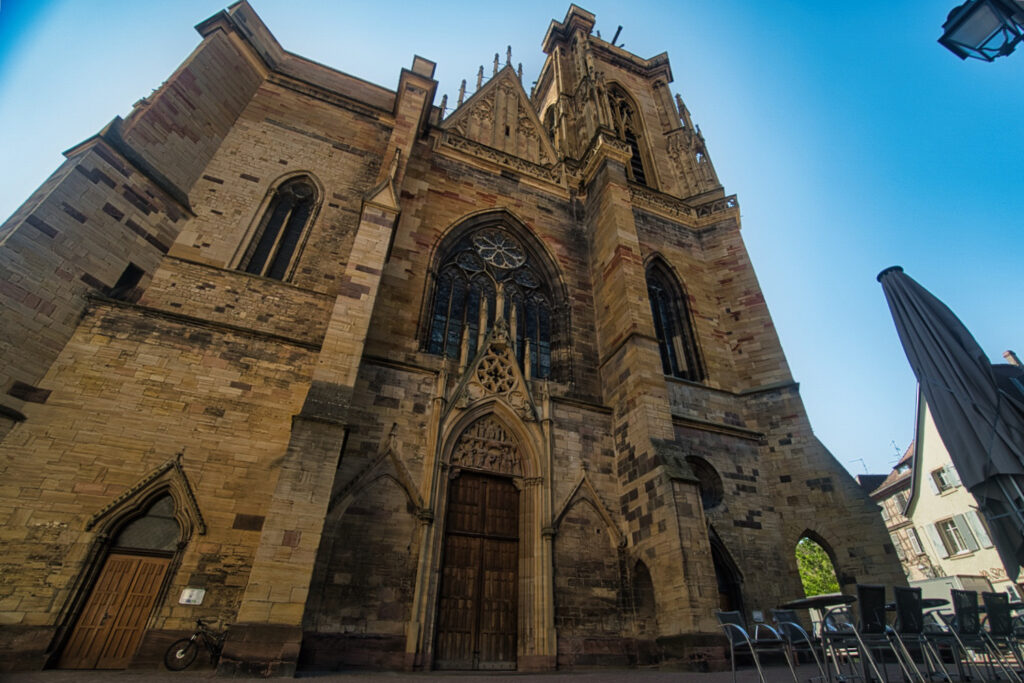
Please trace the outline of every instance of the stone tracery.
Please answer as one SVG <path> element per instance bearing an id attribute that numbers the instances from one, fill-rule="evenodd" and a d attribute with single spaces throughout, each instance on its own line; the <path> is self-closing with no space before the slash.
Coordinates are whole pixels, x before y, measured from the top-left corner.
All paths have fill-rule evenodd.
<path id="1" fill-rule="evenodd" d="M 546 378 L 551 374 L 552 305 L 550 289 L 519 240 L 503 227 L 491 225 L 464 235 L 441 258 L 425 350 L 452 358 L 460 356 L 464 339 L 468 344 L 466 351 L 471 359 L 478 353 L 480 344 L 499 319 L 505 322 L 514 360 L 524 369 L 529 365 L 531 377 Z"/>

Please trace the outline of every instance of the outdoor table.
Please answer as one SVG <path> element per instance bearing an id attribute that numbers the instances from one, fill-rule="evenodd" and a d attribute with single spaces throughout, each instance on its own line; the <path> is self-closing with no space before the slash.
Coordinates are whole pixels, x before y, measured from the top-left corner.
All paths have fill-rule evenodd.
<path id="1" fill-rule="evenodd" d="M 941 598 L 923 598 L 921 602 L 922 610 L 930 610 L 942 607 L 948 606 L 950 602 L 949 599 Z M 896 605 L 895 601 L 890 603 L 886 603 L 885 607 L 886 611 L 896 611 Z"/>
<path id="2" fill-rule="evenodd" d="M 794 600 L 780 605 L 780 608 L 787 609 L 813 609 L 821 611 L 825 610 L 831 607 L 847 605 L 851 604 L 856 601 L 856 596 L 840 593 L 828 593 Z"/>
<path id="3" fill-rule="evenodd" d="M 1008 603 L 1009 611 L 1018 611 L 1024 609 L 1024 601 L 1016 601 Z M 984 614 L 986 610 L 985 609 L 985 605 L 983 604 L 979 604 L 979 609 L 980 613 Z"/>

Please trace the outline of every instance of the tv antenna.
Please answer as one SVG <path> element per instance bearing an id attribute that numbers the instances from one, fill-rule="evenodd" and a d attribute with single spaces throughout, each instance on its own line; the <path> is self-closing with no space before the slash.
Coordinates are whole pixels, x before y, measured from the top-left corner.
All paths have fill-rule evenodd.
<path id="1" fill-rule="evenodd" d="M 866 463 L 864 459 L 862 458 L 857 458 L 859 459 L 855 459 L 848 461 L 852 463 L 860 462 L 864 471 L 865 474 L 869 474 L 867 466 L 866 468 Z"/>

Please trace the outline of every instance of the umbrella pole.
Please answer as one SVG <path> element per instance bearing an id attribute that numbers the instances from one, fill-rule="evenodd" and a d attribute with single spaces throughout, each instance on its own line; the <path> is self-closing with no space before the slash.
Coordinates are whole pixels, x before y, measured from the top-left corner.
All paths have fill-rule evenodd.
<path id="1" fill-rule="evenodd" d="M 1024 514 L 1018 505 L 1018 501 L 1024 499 L 1024 495 L 1015 477 L 996 476 L 995 478 L 1000 488 L 1000 490 L 1006 499 L 1013 516 L 1017 519 L 1018 523 L 1024 528 Z M 1005 480 L 1009 480 L 1013 491 L 1008 491 Z"/>

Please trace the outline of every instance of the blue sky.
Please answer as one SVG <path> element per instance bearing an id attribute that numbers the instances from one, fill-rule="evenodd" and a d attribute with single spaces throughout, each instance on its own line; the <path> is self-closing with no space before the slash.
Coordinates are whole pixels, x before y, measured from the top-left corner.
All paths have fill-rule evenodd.
<path id="1" fill-rule="evenodd" d="M 748 249 L 817 435 L 850 471 L 886 473 L 913 436 L 915 386 L 875 274 L 896 263 L 955 310 L 995 362 L 1008 347 L 1024 353 L 1024 320 L 1021 303 L 1021 228 L 1024 221 L 1024 50 L 991 64 L 961 61 L 936 44 L 942 22 L 957 0 L 866 0 L 856 3 L 807 2 L 803 0 L 623 2 L 578 0 L 597 17 L 597 28 L 607 40 L 621 23 L 620 44 L 645 58 L 667 50 L 674 74 L 673 91 L 682 94 L 705 135 L 713 162 L 728 192 L 738 194 Z M 109 0 L 0 0 L 0 219 L 6 218 L 62 161 L 61 152 L 88 137 L 161 84 L 198 43 L 193 25 L 226 7 L 226 0 L 178 0 L 168 3 Z M 393 89 L 415 53 L 438 62 L 439 93 L 453 101 L 463 77 L 473 86 L 479 64 L 489 73 L 494 54 L 512 45 L 514 63 L 523 62 L 526 87 L 537 77 L 543 58 L 539 45 L 550 20 L 563 18 L 569 3 L 410 3 L 379 0 L 372 3 L 254 0 L 252 4 L 285 49 Z"/>

